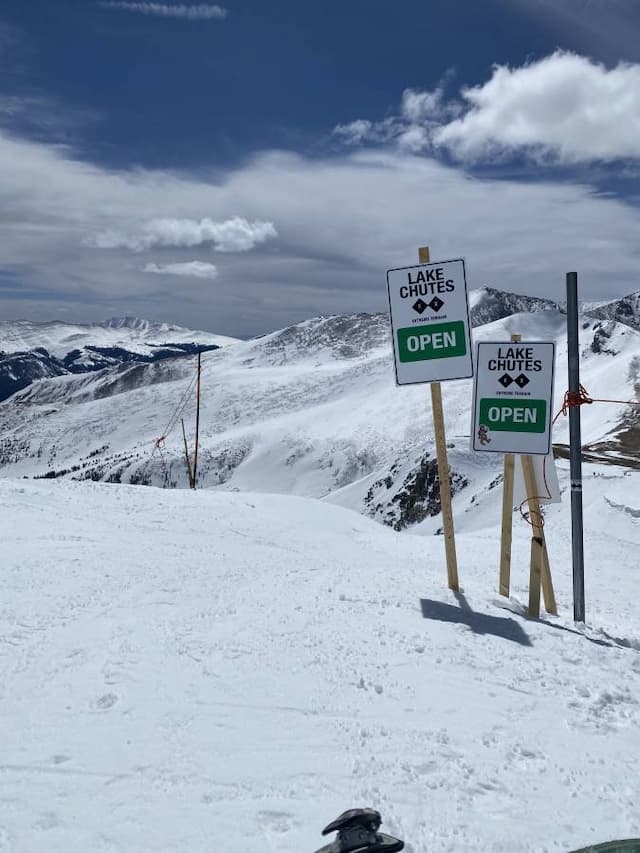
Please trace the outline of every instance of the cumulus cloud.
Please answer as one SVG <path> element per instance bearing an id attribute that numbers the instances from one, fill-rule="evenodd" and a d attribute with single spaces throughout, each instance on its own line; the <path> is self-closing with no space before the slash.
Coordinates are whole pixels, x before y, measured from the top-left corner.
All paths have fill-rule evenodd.
<path id="1" fill-rule="evenodd" d="M 463 90 L 462 95 L 468 108 L 464 115 L 437 130 L 433 137 L 436 144 L 446 146 L 459 156 L 465 158 L 485 158 L 503 150 L 531 149 L 533 153 L 547 154 L 562 162 L 573 163 L 597 160 L 606 161 L 640 157 L 640 64 L 621 63 L 611 70 L 587 58 L 564 52 L 556 52 L 551 56 L 520 68 L 495 67 L 491 79 L 483 85 Z"/>
<path id="2" fill-rule="evenodd" d="M 88 240 L 88 244 L 103 249 L 126 248 L 136 252 L 158 247 L 189 248 L 210 243 L 216 252 L 247 252 L 257 245 L 278 235 L 273 223 L 265 221 L 250 222 L 242 217 L 236 216 L 229 219 L 218 222 L 209 218 L 197 219 L 157 218 L 144 223 L 137 229 L 128 233 L 121 230 L 107 230 Z"/>
<path id="3" fill-rule="evenodd" d="M 223 19 L 228 15 L 228 10 L 217 5 L 202 4 L 190 6 L 182 4 L 175 5 L 153 2 L 127 2 L 127 0 L 107 0 L 98 4 L 107 9 L 114 9 L 164 17 L 179 18 L 192 21 L 199 20 Z"/>
<path id="4" fill-rule="evenodd" d="M 445 99 L 442 85 L 433 91 L 405 90 L 397 114 L 378 122 L 362 119 L 335 128 L 334 134 L 350 145 L 392 143 L 401 149 L 429 154 L 445 149 L 461 160 L 490 161 L 517 152 L 539 160 L 544 159 L 566 164 L 633 159 L 640 159 L 640 64 L 621 63 L 610 69 L 583 56 L 558 51 L 544 59 L 516 68 L 496 65 L 488 82 L 481 85 L 462 89 L 459 98 Z"/>
<path id="5" fill-rule="evenodd" d="M 347 145 L 356 146 L 369 143 L 386 145 L 392 143 L 402 150 L 413 152 L 425 151 L 431 148 L 431 135 L 445 120 L 458 115 L 461 106 L 453 101 L 445 101 L 444 89 L 442 85 L 433 90 L 406 89 L 402 94 L 399 113 L 376 122 L 364 119 L 359 119 L 349 123 L 337 125 L 332 133 Z"/>
<path id="6" fill-rule="evenodd" d="M 193 261 L 172 263 L 170 264 L 159 264 L 151 262 L 146 264 L 143 270 L 144 272 L 159 275 L 171 275 L 192 277 L 202 279 L 215 279 L 218 274 L 217 267 L 210 263 L 195 260 Z"/>

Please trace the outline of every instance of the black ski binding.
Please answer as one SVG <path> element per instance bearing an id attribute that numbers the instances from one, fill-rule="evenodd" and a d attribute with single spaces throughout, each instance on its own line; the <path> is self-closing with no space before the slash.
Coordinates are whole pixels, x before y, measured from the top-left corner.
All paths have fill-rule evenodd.
<path id="1" fill-rule="evenodd" d="M 404 849 L 404 842 L 385 834 L 377 833 L 382 821 L 380 813 L 374 809 L 367 808 L 363 809 L 352 809 L 345 812 L 332 822 L 322 831 L 323 836 L 337 830 L 337 837 L 333 843 L 320 849 L 315 853 L 379 853 L 395 853 Z"/>

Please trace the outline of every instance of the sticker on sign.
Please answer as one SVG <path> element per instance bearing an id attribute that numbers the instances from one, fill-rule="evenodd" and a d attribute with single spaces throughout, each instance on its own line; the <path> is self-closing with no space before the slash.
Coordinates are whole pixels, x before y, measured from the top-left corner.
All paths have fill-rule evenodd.
<path id="1" fill-rule="evenodd" d="M 458 259 L 395 269 L 386 271 L 397 381 L 399 385 L 467 378 L 473 375 L 467 290 L 464 260 Z"/>
<path id="2" fill-rule="evenodd" d="M 555 345 L 551 342 L 482 342 L 477 345 L 472 432 L 472 447 L 475 451 L 538 455 L 548 455 L 551 445 L 551 424 Z"/>

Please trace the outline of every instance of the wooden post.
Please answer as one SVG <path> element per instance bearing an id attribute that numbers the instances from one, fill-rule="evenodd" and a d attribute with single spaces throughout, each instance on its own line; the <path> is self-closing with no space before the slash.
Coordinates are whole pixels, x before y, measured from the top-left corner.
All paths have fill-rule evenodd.
<path id="1" fill-rule="evenodd" d="M 503 479 L 502 524 L 500 560 L 499 593 L 509 598 L 510 590 L 511 550 L 512 546 L 513 511 L 514 478 L 515 468 L 515 456 L 511 454 L 504 454 Z"/>
<path id="2" fill-rule="evenodd" d="M 188 446 L 184 422 L 184 419 L 182 419 L 182 429 L 184 444 L 186 464 L 187 469 L 188 473 L 189 483 L 190 488 L 193 489 L 195 486 L 192 473 L 189 455 Z"/>
<path id="3" fill-rule="evenodd" d="M 455 535 L 452 510 L 448 460 L 447 455 L 445 426 L 442 402 L 441 386 L 439 382 L 430 383 L 439 481 L 447 566 L 448 585 L 451 590 L 458 591 L 459 587 L 455 541 Z M 430 253 L 428 247 L 422 247 L 418 249 L 419 263 L 426 264 L 430 262 Z"/>
<path id="4" fill-rule="evenodd" d="M 556 614 L 557 610 L 544 534 L 542 515 L 537 493 L 537 486 L 532 457 L 524 455 L 521 460 L 529 510 L 529 516 L 532 529 L 529 600 L 529 615 L 535 617 L 540 616 L 540 590 L 542 585 L 545 607 L 550 614 Z"/>
<path id="5" fill-rule="evenodd" d="M 510 590 L 511 551 L 512 545 L 514 476 L 515 470 L 515 454 L 505 454 L 503 462 L 503 487 L 502 520 L 499 580 L 499 594 L 509 598 Z M 521 335 L 513 333 L 510 340 L 515 343 L 521 341 Z"/>
<path id="6" fill-rule="evenodd" d="M 197 387 L 196 410 L 196 428 L 194 454 L 193 471 L 193 487 L 195 490 L 197 482 L 196 478 L 197 474 L 198 453 L 199 445 L 199 433 L 200 411 L 201 385 L 201 352 L 198 352 L 197 369 Z"/>

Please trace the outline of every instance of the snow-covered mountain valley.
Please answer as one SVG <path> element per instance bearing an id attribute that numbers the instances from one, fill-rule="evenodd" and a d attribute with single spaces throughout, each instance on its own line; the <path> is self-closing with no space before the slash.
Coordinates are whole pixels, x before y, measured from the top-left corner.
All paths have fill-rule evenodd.
<path id="1" fill-rule="evenodd" d="M 640 571 L 634 556 L 640 544 L 640 483 L 635 406 L 599 402 L 583 408 L 587 625 L 572 622 L 567 419 L 559 418 L 554 435 L 562 502 L 545 508 L 545 527 L 559 616 L 526 619 L 531 528 L 515 513 L 511 600 L 497 598 L 501 502 L 501 458 L 469 451 L 470 381 L 443 383 L 462 593 L 448 591 L 437 487 L 428 389 L 395 387 L 386 316 L 320 317 L 258 339 L 230 342 L 203 354 L 199 489 L 188 490 L 180 417 L 193 444 L 195 362 L 190 355 L 38 380 L 0 405 L 0 509 L 3 519 L 3 589 L 0 607 L 0 728 L 6 737 L 0 769 L 0 852 L 7 853 L 256 853 L 314 853 L 323 826 L 345 808 L 369 805 L 382 811 L 385 830 L 405 839 L 408 853 L 567 851 L 606 839 L 639 836 L 637 757 L 640 747 Z M 639 397 L 640 333 L 626 322 L 584 314 L 581 323 L 582 381 L 592 396 L 634 401 Z M 556 409 L 565 389 L 566 346 L 561 306 L 485 290 L 473 294 L 474 339 L 555 339 L 558 346 Z"/>
<path id="2" fill-rule="evenodd" d="M 314 319 L 255 340 L 230 342 L 203 355 L 202 398 L 198 485 L 203 488 L 273 492 L 325 499 L 357 510 L 400 529 L 440 513 L 429 396 L 426 386 L 395 387 L 387 316 L 362 314 Z M 185 417 L 188 440 L 192 448 L 196 395 L 194 357 L 165 359 L 151 364 L 128 363 L 95 372 L 38 381 L 0 405 L 0 472 L 3 476 L 83 479 L 189 487 L 180 420 Z M 560 406 L 566 385 L 565 315 L 555 303 L 486 289 L 472 293 L 471 311 L 475 340 L 506 340 L 513 331 L 530 340 L 557 340 L 556 403 Z M 640 372 L 640 332 L 623 322 L 584 315 L 582 323 L 582 382 L 593 397 L 636 401 Z M 499 459 L 479 457 L 469 451 L 470 380 L 443 384 L 453 488 L 461 513 L 473 508 L 490 490 L 500 472 Z M 639 464 L 634 448 L 636 409 L 622 404 L 597 404 L 583 408 L 583 440 L 590 459 Z M 567 424 L 561 417 L 554 434 L 558 454 L 566 456 Z"/>

